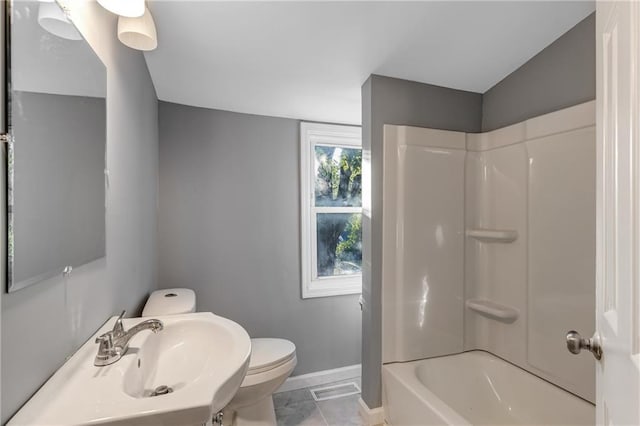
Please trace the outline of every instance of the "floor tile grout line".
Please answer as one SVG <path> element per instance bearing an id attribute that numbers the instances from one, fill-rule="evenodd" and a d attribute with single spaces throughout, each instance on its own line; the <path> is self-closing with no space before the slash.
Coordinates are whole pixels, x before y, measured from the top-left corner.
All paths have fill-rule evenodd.
<path id="1" fill-rule="evenodd" d="M 322 408 L 319 403 L 320 401 L 314 401 L 317 407 L 327 426 L 330 426 L 330 424 L 326 417 L 326 416 Z M 331 401 L 335 401 L 340 399 L 344 397 L 339 397 L 337 398 L 331 399 Z M 347 395 L 350 396 L 354 396 L 352 395 Z M 360 393 L 357 394 L 360 395 Z"/>
<path id="2" fill-rule="evenodd" d="M 329 423 L 324 414 L 321 407 L 320 406 L 317 401 L 314 400 L 314 402 L 324 422 L 326 426 L 329 426 Z"/>
<path id="3" fill-rule="evenodd" d="M 312 399 L 307 399 L 296 401 L 294 403 L 299 403 L 307 401 L 312 401 L 322 420 L 322 426 L 329 426 L 332 424 L 327 420 L 327 416 L 324 412 L 319 401 L 315 401 L 315 400 L 311 394 L 311 390 L 316 388 L 319 386 L 309 386 L 299 390 L 295 390 L 283 392 L 284 393 L 294 392 L 299 391 L 306 391 Z M 354 378 L 352 379 L 347 379 L 332 383 L 332 384 L 344 382 L 353 380 L 358 378 Z M 342 396 L 338 398 L 332 398 L 333 401 L 337 401 L 343 398 Z M 358 424 L 362 424 L 360 420 Z M 324 386 L 330 385 L 329 383 Z M 282 406 L 286 406 L 286 403 Z M 282 402 L 286 402 L 286 399 L 285 400 Z M 352 394 L 348 396 L 353 396 Z M 346 394 L 344 397 L 347 397 Z"/>

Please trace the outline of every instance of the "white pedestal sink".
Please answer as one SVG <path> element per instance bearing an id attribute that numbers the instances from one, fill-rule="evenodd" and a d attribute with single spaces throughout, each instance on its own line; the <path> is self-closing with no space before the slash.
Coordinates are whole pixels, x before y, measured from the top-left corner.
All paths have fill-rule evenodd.
<path id="1" fill-rule="evenodd" d="M 228 404 L 239 388 L 248 368 L 251 351 L 250 338 L 244 329 L 234 322 L 210 313 L 194 313 L 190 314 L 154 317 L 164 322 L 164 329 L 157 334 L 145 330 L 132 338 L 127 354 L 114 364 L 102 368 L 93 365 L 98 346 L 95 342 L 95 337 L 112 329 L 116 317 L 110 320 L 61 367 L 10 421 L 7 425 L 136 425 L 173 426 L 201 425 L 211 419 L 212 415 Z M 154 390 L 161 386 L 172 388 L 170 393 L 154 396 Z M 144 319 L 124 319 L 124 328 L 128 329 Z"/>

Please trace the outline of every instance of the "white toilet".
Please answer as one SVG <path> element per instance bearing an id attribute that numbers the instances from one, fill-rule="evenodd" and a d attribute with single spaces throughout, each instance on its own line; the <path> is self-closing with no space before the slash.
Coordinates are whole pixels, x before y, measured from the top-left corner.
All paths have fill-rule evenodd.
<path id="1" fill-rule="evenodd" d="M 224 410 L 224 425 L 249 426 L 276 426 L 276 420 L 272 397 L 273 392 L 286 380 L 293 370 L 297 362 L 294 344 L 288 340 L 271 338 L 251 339 L 252 352 L 248 371 L 238 391 L 230 403 Z M 142 317 L 147 317 L 188 313 L 195 312 L 196 302 L 196 297 L 193 290 L 184 288 L 175 288 L 155 291 L 151 294 L 142 312 Z"/>

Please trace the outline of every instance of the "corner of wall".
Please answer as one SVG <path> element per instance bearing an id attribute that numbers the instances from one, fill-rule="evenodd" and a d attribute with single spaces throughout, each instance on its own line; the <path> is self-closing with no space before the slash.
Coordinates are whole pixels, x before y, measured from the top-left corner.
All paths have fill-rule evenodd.
<path id="1" fill-rule="evenodd" d="M 595 63 L 595 12 L 593 12 L 528 61 L 485 92 L 482 96 L 482 131 L 489 131 L 595 99 L 596 84 Z"/>
<path id="2" fill-rule="evenodd" d="M 383 130 L 384 124 L 408 125 L 446 130 L 475 132 L 480 131 L 481 123 L 482 98 L 481 94 L 377 75 L 371 75 L 362 86 L 363 118 L 363 176 L 366 162 L 370 179 L 363 178 L 363 182 L 369 182 L 371 197 L 369 215 L 363 222 L 363 297 L 365 301 L 363 308 L 362 364 L 363 368 L 362 387 L 362 398 L 369 407 L 379 407 L 382 403 L 381 384 L 382 340 L 382 289 L 381 248 L 382 236 Z"/>

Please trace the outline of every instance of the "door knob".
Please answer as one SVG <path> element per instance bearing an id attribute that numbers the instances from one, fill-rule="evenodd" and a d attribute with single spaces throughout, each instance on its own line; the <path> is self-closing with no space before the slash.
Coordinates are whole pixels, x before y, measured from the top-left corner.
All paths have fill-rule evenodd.
<path id="1" fill-rule="evenodd" d="M 599 340 L 594 334 L 594 337 L 587 339 L 583 338 L 577 331 L 572 330 L 567 333 L 566 338 L 567 348 L 571 353 L 575 354 L 579 354 L 582 349 L 586 349 L 590 351 L 598 361 L 602 358 L 602 348 L 599 342 Z"/>

